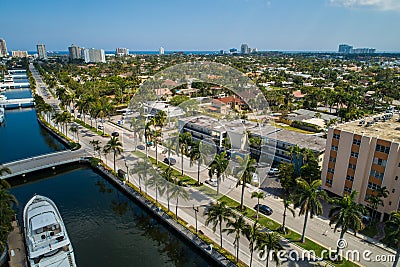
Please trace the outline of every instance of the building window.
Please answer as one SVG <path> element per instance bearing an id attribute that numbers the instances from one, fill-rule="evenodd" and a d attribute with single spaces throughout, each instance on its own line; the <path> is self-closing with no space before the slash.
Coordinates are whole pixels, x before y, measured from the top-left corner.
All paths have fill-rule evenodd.
<path id="1" fill-rule="evenodd" d="M 395 176 L 395 180 L 397 181 L 398 180 L 398 176 Z"/>
<path id="2" fill-rule="evenodd" d="M 348 168 L 355 170 L 356 169 L 356 165 L 349 163 Z"/>
<path id="3" fill-rule="evenodd" d="M 352 189 L 346 186 L 344 188 L 344 192 L 351 193 Z"/>
<path id="4" fill-rule="evenodd" d="M 354 176 L 347 175 L 346 178 L 346 180 L 353 182 L 354 180 Z"/>
<path id="5" fill-rule="evenodd" d="M 373 161 L 373 163 L 378 165 L 383 166 L 385 167 L 387 163 L 387 160 L 385 160 L 378 158 L 375 157 Z"/>
<path id="6" fill-rule="evenodd" d="M 335 163 L 336 162 L 336 158 L 335 157 L 331 157 L 330 156 L 329 161 Z"/>
<path id="7" fill-rule="evenodd" d="M 359 139 L 353 139 L 353 144 L 359 146 L 360 146 L 361 142 L 361 140 Z"/>
<path id="8" fill-rule="evenodd" d="M 376 147 L 376 151 L 384 153 L 389 154 L 390 150 L 390 147 L 385 146 L 377 144 Z"/>
<path id="9" fill-rule="evenodd" d="M 392 204 L 392 202 L 390 200 L 388 204 L 389 204 L 390 207 Z"/>
<path id="10" fill-rule="evenodd" d="M 383 179 L 384 175 L 385 174 L 374 170 L 371 170 L 370 175 L 371 176 L 372 176 L 379 179 Z"/>
<path id="11" fill-rule="evenodd" d="M 335 139 L 339 140 L 340 138 L 340 134 L 335 134 L 334 132 L 333 137 L 333 139 Z"/>
<path id="12" fill-rule="evenodd" d="M 336 151 L 338 151 L 338 147 L 333 145 L 331 146 L 331 150 Z"/>
<path id="13" fill-rule="evenodd" d="M 334 169 L 330 168 L 328 168 L 328 173 L 330 173 L 334 174 Z"/>
<path id="14" fill-rule="evenodd" d="M 392 193 L 395 193 L 395 189 L 392 189 Z"/>
<path id="15" fill-rule="evenodd" d="M 359 153 L 357 152 L 351 152 L 351 156 L 355 158 L 358 158 L 359 157 Z"/>
<path id="16" fill-rule="evenodd" d="M 380 188 L 380 185 L 375 184 L 371 182 L 368 183 L 368 188 L 374 190 L 376 190 Z"/>
<path id="17" fill-rule="evenodd" d="M 332 186 L 333 180 L 329 179 L 326 179 L 326 184 L 330 186 Z"/>

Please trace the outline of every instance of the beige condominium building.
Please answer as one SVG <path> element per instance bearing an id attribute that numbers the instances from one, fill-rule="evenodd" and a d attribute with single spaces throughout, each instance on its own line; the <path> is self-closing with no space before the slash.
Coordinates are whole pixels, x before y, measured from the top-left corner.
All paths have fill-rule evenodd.
<path id="1" fill-rule="evenodd" d="M 327 139 L 325 155 L 322 172 L 322 180 L 323 188 L 337 195 L 342 196 L 353 191 L 358 191 L 358 202 L 370 207 L 367 200 L 370 195 L 376 195 L 378 187 L 386 187 L 389 192 L 388 198 L 382 199 L 384 205 L 377 208 L 383 219 L 383 215 L 399 209 L 400 191 L 400 119 L 398 114 L 386 113 L 361 120 L 345 123 L 329 129 Z"/>

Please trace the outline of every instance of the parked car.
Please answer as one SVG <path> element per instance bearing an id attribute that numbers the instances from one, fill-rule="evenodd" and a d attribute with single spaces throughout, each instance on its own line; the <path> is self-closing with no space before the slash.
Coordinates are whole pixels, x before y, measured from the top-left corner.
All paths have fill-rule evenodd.
<path id="1" fill-rule="evenodd" d="M 218 185 L 218 184 L 217 180 L 214 180 L 208 179 L 204 182 L 206 183 L 213 187 L 217 187 Z"/>
<path id="2" fill-rule="evenodd" d="M 137 149 L 141 150 L 145 150 L 145 146 L 143 145 L 139 145 L 138 144 Z"/>
<path id="3" fill-rule="evenodd" d="M 119 133 L 117 132 L 113 132 L 111 135 L 114 137 L 118 137 L 119 135 Z"/>
<path id="4" fill-rule="evenodd" d="M 372 218 L 369 216 L 363 216 L 362 219 L 362 223 L 367 226 L 372 222 Z"/>
<path id="5" fill-rule="evenodd" d="M 269 207 L 266 205 L 262 204 L 258 204 L 254 206 L 254 208 L 256 211 L 259 207 L 259 212 L 266 215 L 271 215 L 273 212 L 273 210 Z"/>
<path id="6" fill-rule="evenodd" d="M 170 165 L 175 165 L 176 164 L 176 160 L 174 158 L 170 157 L 171 158 L 164 158 L 163 162 Z"/>
<path id="7" fill-rule="evenodd" d="M 98 125 L 98 128 L 99 130 L 103 130 L 104 126 L 103 128 L 103 125 Z"/>
<path id="8" fill-rule="evenodd" d="M 279 169 L 277 168 L 270 168 L 269 172 L 268 170 L 268 175 L 275 175 L 279 173 Z"/>

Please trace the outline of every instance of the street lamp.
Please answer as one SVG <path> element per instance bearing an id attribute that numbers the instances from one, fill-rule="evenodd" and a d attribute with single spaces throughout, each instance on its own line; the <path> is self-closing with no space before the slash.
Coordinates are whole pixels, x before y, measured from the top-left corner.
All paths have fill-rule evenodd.
<path id="1" fill-rule="evenodd" d="M 199 208 L 194 206 L 193 204 L 193 209 L 195 212 L 195 226 L 196 236 L 198 231 L 197 228 L 198 230 L 197 221 L 197 213 L 199 212 Z"/>
<path id="2" fill-rule="evenodd" d="M 127 172 L 126 173 L 127 179 L 129 183 L 129 170 L 127 162 L 127 159 L 125 155 L 124 157 L 124 161 Z"/>

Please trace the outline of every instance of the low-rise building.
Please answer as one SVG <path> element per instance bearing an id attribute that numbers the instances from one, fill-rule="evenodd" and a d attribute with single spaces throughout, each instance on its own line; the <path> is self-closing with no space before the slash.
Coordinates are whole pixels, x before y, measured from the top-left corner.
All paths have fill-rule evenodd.
<path id="1" fill-rule="evenodd" d="M 27 51 L 15 50 L 17 51 L 12 51 L 12 57 L 15 58 L 24 58 L 28 57 L 28 53 Z"/>
<path id="2" fill-rule="evenodd" d="M 386 187 L 389 192 L 388 198 L 383 199 L 383 206 L 378 205 L 378 211 L 382 214 L 389 214 L 391 211 L 400 209 L 400 183 L 399 179 L 400 173 L 400 118 L 398 114 L 388 113 L 374 117 L 342 124 L 328 130 L 325 157 L 322 172 L 322 178 L 323 188 L 337 195 L 341 196 L 349 193 L 355 191 L 359 192 L 357 199 L 359 203 L 369 206 L 368 198 L 372 195 L 377 195 L 377 189 Z"/>

